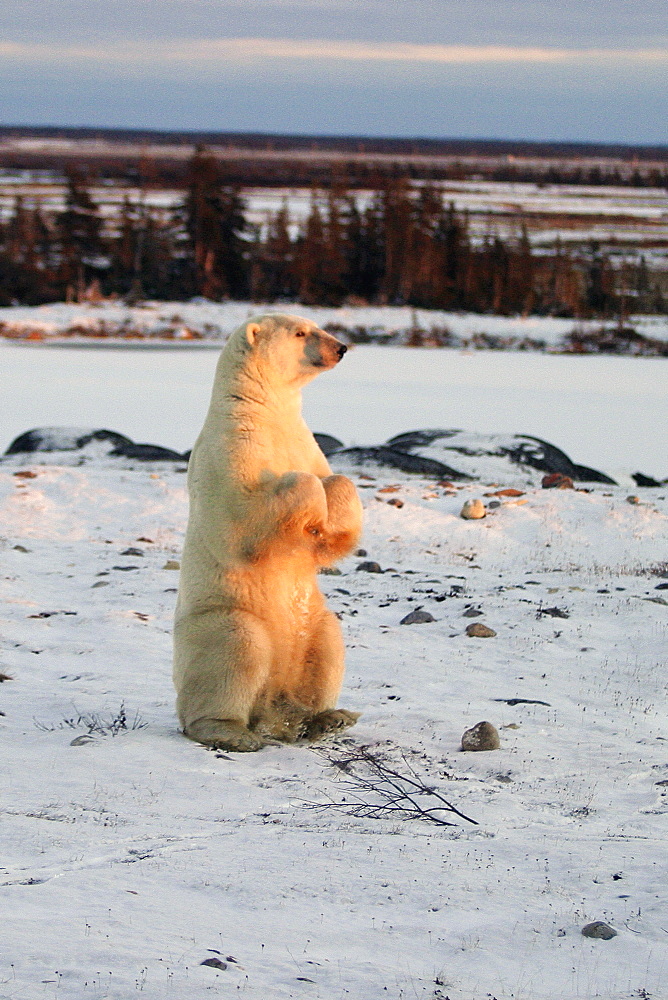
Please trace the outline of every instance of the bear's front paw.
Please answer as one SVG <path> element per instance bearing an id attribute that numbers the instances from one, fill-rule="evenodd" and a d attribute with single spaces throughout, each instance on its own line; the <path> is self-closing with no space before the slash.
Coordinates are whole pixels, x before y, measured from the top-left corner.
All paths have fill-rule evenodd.
<path id="1" fill-rule="evenodd" d="M 311 742 L 316 741 L 328 735 L 337 733 L 355 724 L 361 713 L 341 709 L 335 710 L 326 710 L 318 713 L 305 722 L 303 733 L 303 738 Z"/>

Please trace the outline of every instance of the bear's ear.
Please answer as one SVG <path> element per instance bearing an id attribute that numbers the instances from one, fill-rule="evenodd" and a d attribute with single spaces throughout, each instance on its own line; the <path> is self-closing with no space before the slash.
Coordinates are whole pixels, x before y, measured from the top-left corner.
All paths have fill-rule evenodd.
<path id="1" fill-rule="evenodd" d="M 248 344 L 252 346 L 255 344 L 257 336 L 261 328 L 259 324 L 251 322 L 247 324 L 245 333 Z"/>

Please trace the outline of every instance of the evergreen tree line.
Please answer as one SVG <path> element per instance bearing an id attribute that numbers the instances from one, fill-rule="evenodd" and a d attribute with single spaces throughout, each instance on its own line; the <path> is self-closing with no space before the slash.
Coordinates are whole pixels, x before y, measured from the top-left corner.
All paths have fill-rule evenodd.
<path id="1" fill-rule="evenodd" d="M 401 178 L 386 181 L 363 208 L 343 184 L 334 184 L 323 194 L 314 193 L 308 218 L 300 228 L 291 223 L 287 204 L 263 227 L 250 226 L 239 190 L 223 183 L 216 157 L 200 147 L 189 163 L 185 199 L 176 209 L 160 210 L 126 200 L 115 220 L 105 222 L 91 198 L 84 176 L 74 168 L 68 170 L 65 209 L 51 215 L 18 199 L 13 215 L 0 229 L 0 304 L 84 299 L 95 289 L 102 295 L 118 295 L 131 301 L 146 298 L 181 300 L 202 296 L 213 300 L 298 301 L 308 304 L 374 303 L 510 314 L 535 313 L 570 316 L 613 315 L 629 308 L 663 312 L 666 303 L 653 287 L 644 261 L 618 269 L 594 245 L 584 254 L 557 245 L 549 254 L 533 252 L 524 226 L 510 239 L 491 232 L 481 241 L 472 239 L 467 217 L 444 203 L 438 187 L 427 183 L 417 189 Z"/>

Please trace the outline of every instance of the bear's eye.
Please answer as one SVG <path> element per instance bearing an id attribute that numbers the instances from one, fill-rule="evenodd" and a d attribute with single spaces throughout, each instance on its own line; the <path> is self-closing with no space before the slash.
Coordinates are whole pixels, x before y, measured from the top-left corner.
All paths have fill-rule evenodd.
<path id="1" fill-rule="evenodd" d="M 306 331 L 301 330 L 296 332 L 296 337 L 302 337 L 302 338 L 307 336 Z"/>

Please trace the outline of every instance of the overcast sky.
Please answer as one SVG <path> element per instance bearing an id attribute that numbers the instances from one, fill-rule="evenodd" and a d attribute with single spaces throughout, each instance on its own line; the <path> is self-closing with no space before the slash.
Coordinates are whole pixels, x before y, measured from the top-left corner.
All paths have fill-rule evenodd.
<path id="1" fill-rule="evenodd" d="M 2 0 L 0 7 L 0 124 L 73 125 L 397 136 L 486 137 L 668 144 L 668 0 L 269 0 L 39 0 Z"/>

